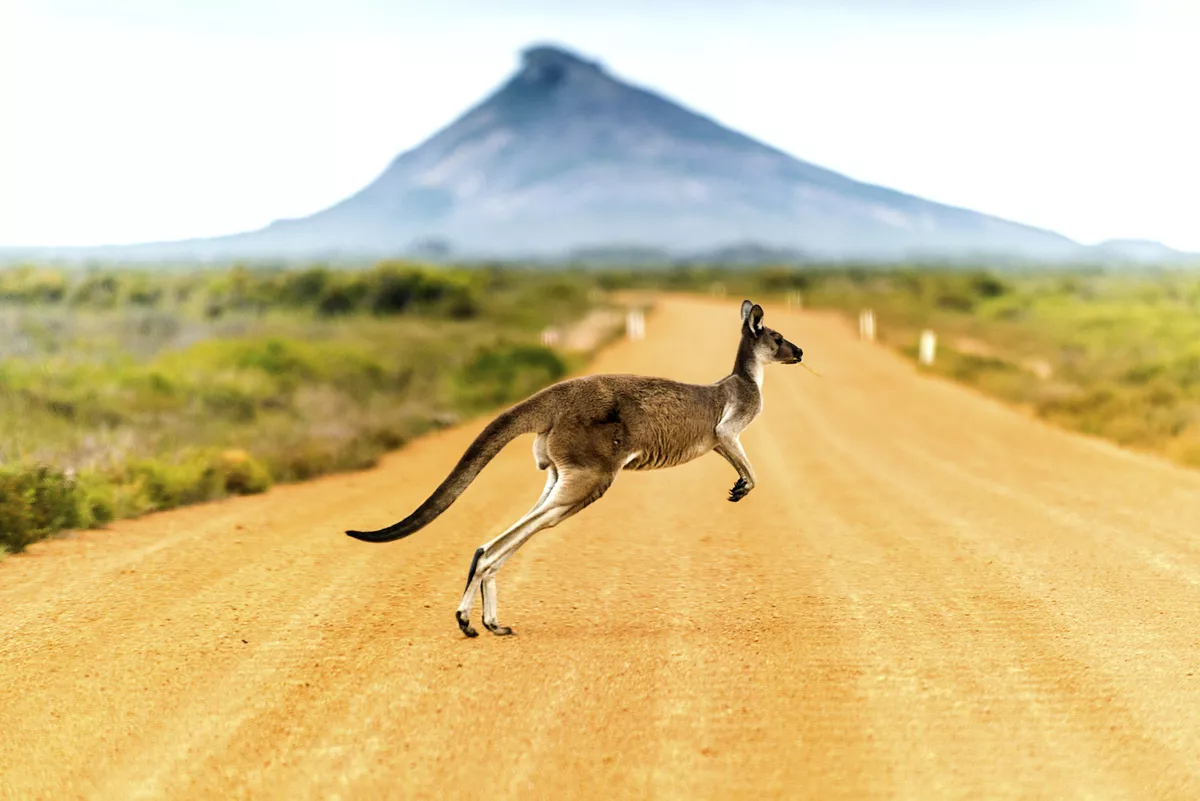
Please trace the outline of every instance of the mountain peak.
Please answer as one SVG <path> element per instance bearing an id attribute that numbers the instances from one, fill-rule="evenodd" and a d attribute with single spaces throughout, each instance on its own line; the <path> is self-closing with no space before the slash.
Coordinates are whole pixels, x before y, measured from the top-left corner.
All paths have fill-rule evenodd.
<path id="1" fill-rule="evenodd" d="M 556 83 L 571 73 L 588 73 L 592 74 L 603 73 L 603 69 L 598 62 L 590 61 L 571 51 L 559 46 L 548 44 L 538 44 L 522 50 L 522 66 L 517 78 L 536 83 Z"/>
<path id="2" fill-rule="evenodd" d="M 898 258 L 913 253 L 992 253 L 1063 254 L 1077 247 L 1061 236 L 855 181 L 757 142 L 658 94 L 613 76 L 598 62 L 553 42 L 531 42 L 520 54 L 520 66 L 497 90 L 418 146 L 397 156 L 377 180 L 339 203 L 308 217 L 276 223 L 264 230 L 210 246 L 270 253 L 398 253 L 429 240 L 450 243 L 456 253 L 486 256 L 564 253 L 591 247 L 648 248 L 666 252 L 693 253 L 745 241 L 770 250 L 839 258 Z"/>

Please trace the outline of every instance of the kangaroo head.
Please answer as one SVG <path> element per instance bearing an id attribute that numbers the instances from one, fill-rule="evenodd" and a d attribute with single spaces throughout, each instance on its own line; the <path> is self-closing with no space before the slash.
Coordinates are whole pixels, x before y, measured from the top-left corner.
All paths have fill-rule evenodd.
<path id="1" fill-rule="evenodd" d="M 787 364 L 796 364 L 801 362 L 803 352 L 801 348 L 788 340 L 781 334 L 763 324 L 764 311 L 761 306 L 744 299 L 741 309 L 743 342 L 750 346 L 759 363 L 773 362 Z"/>

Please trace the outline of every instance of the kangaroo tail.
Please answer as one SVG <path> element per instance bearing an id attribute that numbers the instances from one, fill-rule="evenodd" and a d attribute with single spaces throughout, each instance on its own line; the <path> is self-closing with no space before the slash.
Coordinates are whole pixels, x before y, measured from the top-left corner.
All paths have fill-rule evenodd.
<path id="1" fill-rule="evenodd" d="M 427 525 L 448 509 L 484 468 L 510 441 L 523 434 L 549 430 L 550 416 L 543 397 L 534 396 L 502 413 L 487 426 L 470 445 L 449 475 L 424 503 L 406 518 L 388 527 L 374 531 L 347 530 L 345 534 L 362 541 L 376 543 L 390 542 L 409 536 Z"/>

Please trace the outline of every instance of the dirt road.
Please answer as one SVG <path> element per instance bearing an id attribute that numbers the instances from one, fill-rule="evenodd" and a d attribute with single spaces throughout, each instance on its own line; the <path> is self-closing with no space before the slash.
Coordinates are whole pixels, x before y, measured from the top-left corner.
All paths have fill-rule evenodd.
<path id="1" fill-rule="evenodd" d="M 0 798 L 764 798 L 1200 798 L 1200 475 L 1050 429 L 955 386 L 926 378 L 828 316 L 767 308 L 767 321 L 801 345 L 823 380 L 792 366 L 767 369 L 764 413 L 742 437 L 761 483 L 741 504 L 724 500 L 736 474 L 715 454 L 663 473 L 622 474 L 604 500 L 533 540 L 500 572 L 500 618 L 518 637 L 463 639 L 452 617 L 473 550 L 527 510 L 542 488 L 526 436 L 509 446 L 447 514 L 411 539 L 385 546 L 356 542 L 340 532 L 392 523 L 413 509 L 451 467 L 483 421 L 421 440 L 371 472 L 276 489 L 267 495 L 181 510 L 42 545 L 0 564 Z M 647 340 L 614 346 L 593 368 L 713 381 L 733 365 L 739 298 L 723 303 L 670 300 L 647 321 Z"/>

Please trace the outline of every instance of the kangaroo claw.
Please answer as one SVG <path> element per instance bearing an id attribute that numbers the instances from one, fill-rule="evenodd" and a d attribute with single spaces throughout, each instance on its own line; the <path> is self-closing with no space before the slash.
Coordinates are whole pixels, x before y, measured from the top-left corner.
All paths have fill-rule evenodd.
<path id="1" fill-rule="evenodd" d="M 739 478 L 731 490 L 728 500 L 731 502 L 738 502 L 748 494 L 750 489 L 745 478 Z"/>

